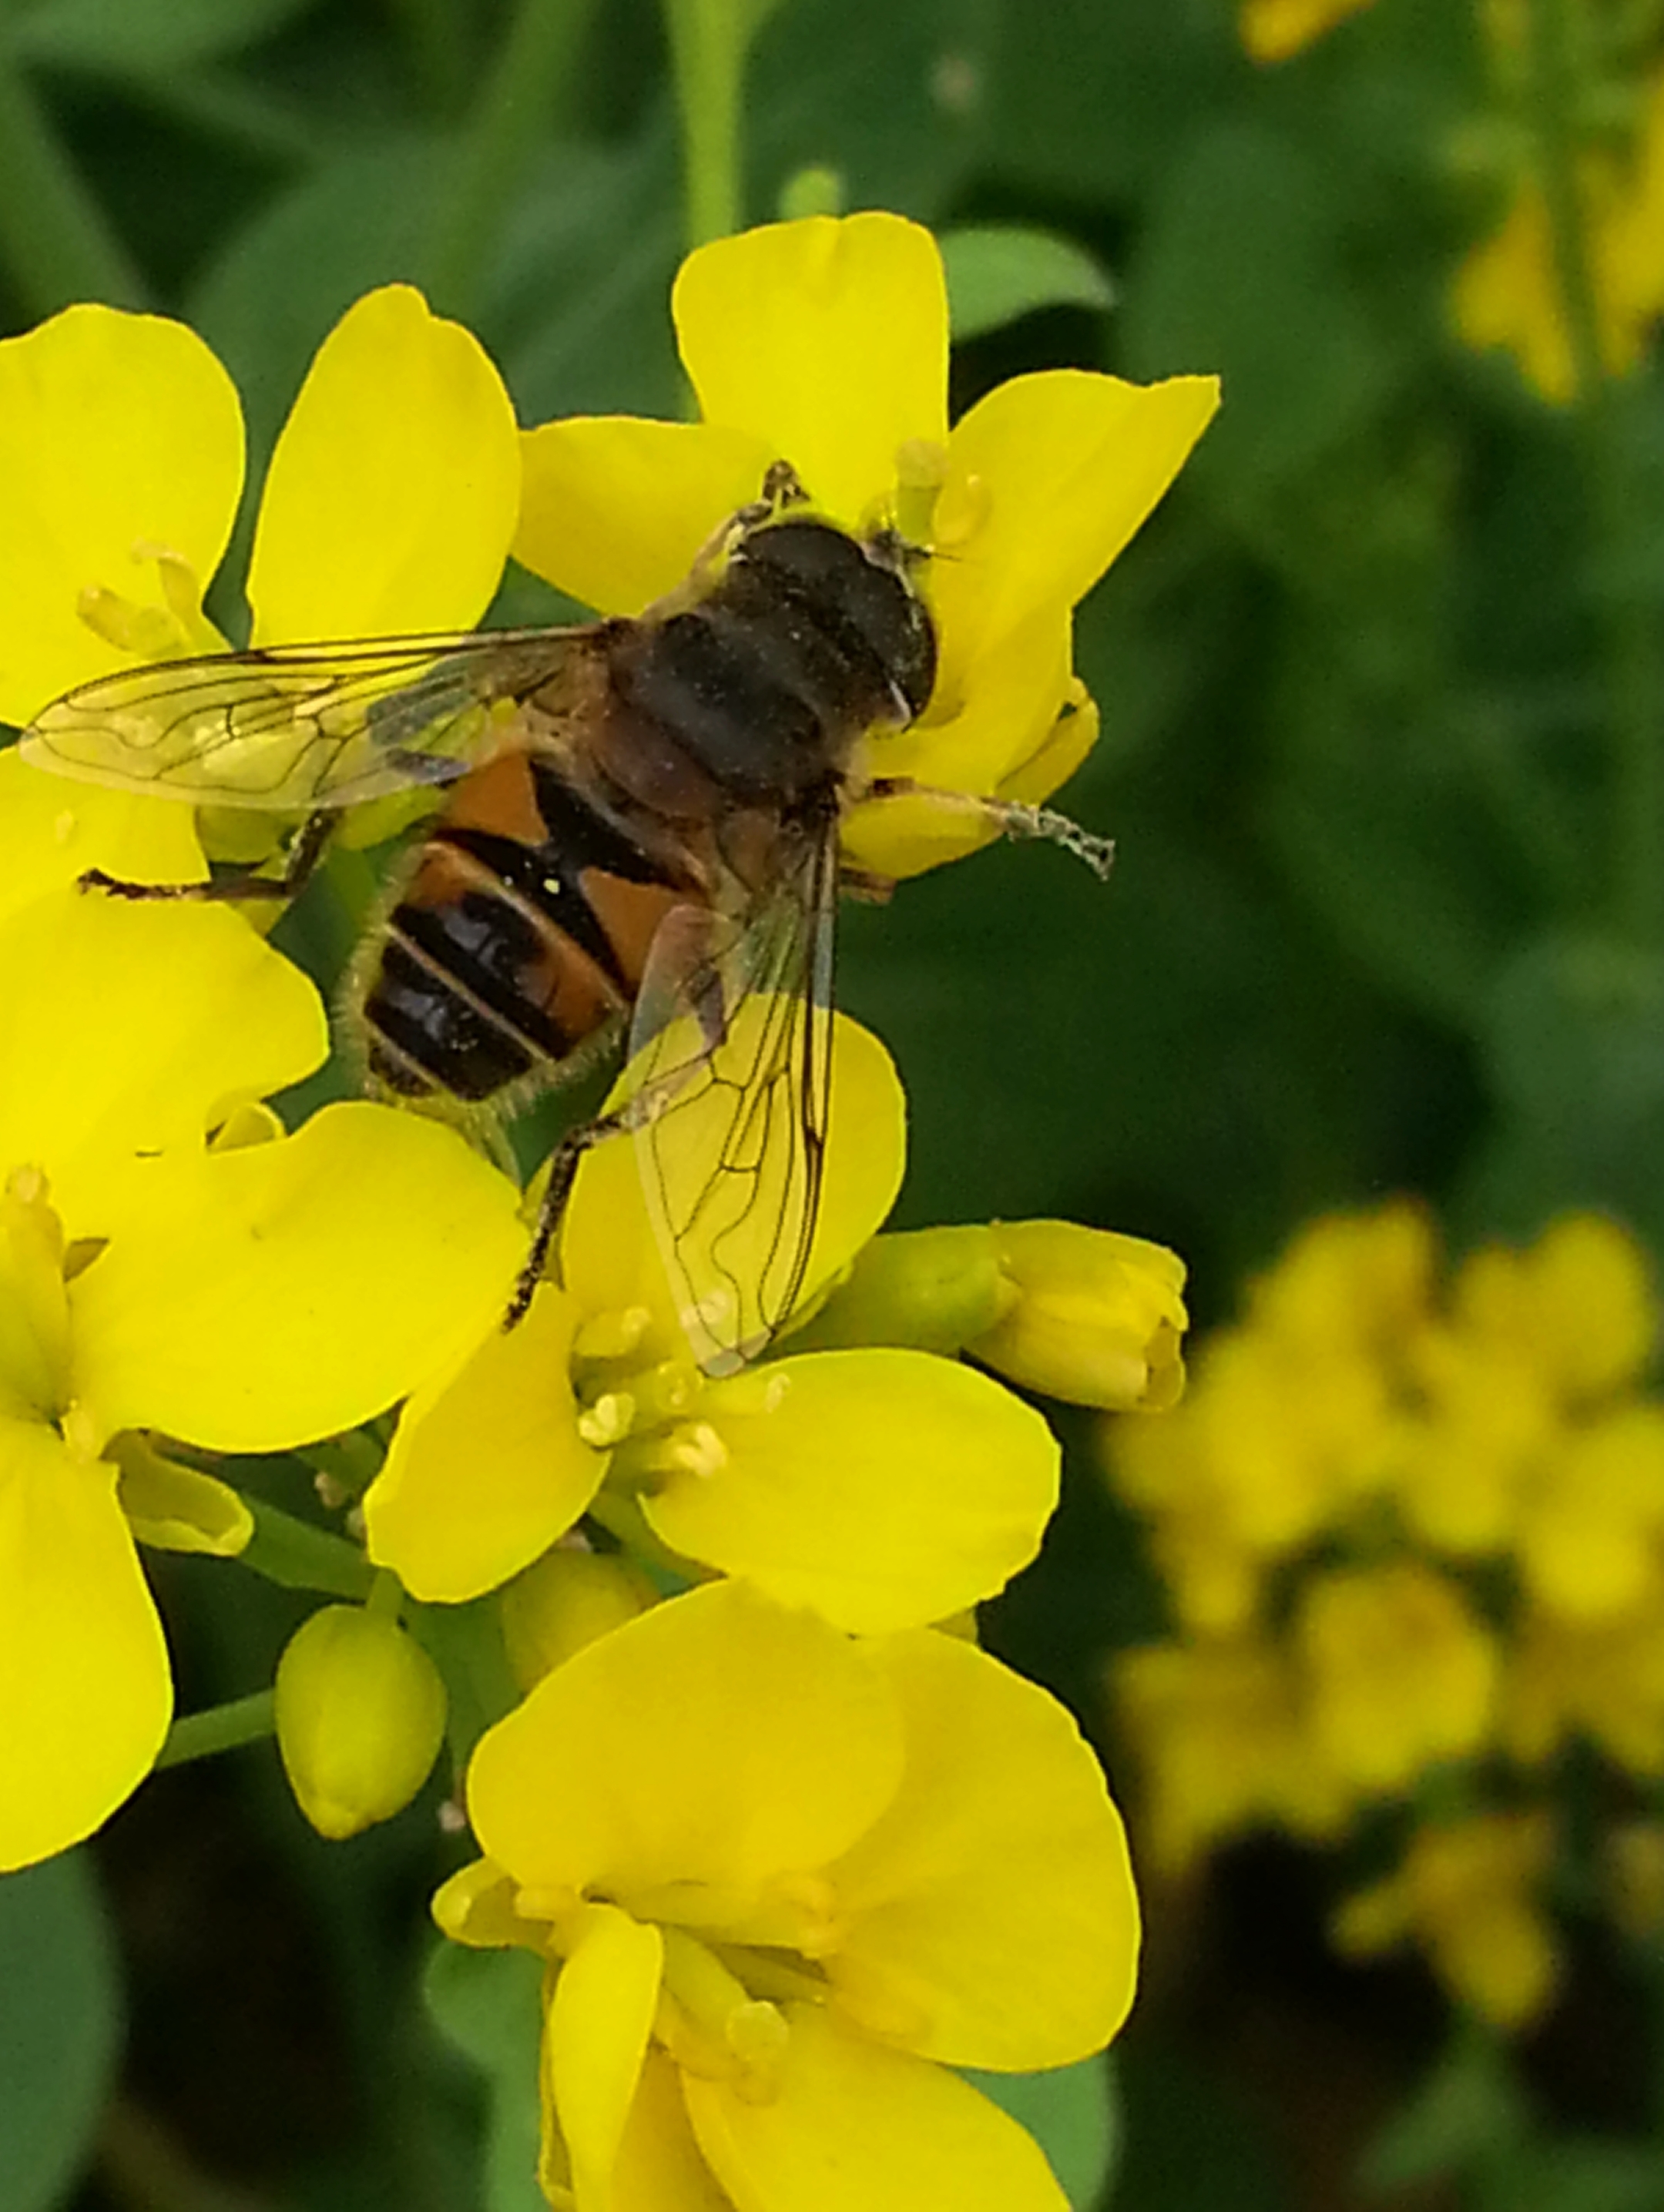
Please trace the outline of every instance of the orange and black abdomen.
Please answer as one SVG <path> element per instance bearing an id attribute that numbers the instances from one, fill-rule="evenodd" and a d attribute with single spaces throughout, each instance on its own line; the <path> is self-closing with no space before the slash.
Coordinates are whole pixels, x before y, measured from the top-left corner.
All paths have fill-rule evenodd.
<path id="1" fill-rule="evenodd" d="M 392 915 L 362 1005 L 372 1075 L 390 1091 L 411 1099 L 442 1093 L 467 1103 L 485 1102 L 531 1075 L 546 1079 L 635 1000 L 653 933 L 670 907 L 697 896 L 569 785 L 552 764 L 527 751 L 502 754 L 460 780 L 426 842 Z"/>

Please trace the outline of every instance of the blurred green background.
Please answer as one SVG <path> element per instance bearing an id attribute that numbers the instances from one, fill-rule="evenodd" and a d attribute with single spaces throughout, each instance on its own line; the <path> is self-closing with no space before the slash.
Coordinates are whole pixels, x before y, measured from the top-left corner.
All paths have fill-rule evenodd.
<path id="1" fill-rule="evenodd" d="M 744 97 L 744 217 L 767 219 L 806 169 L 831 171 L 845 205 L 897 208 L 937 228 L 1019 224 L 1069 240 L 1110 279 L 1114 306 L 1046 305 L 970 335 L 954 354 L 955 409 L 1011 373 L 1068 362 L 1137 377 L 1217 370 L 1226 405 L 1173 493 L 1080 615 L 1077 664 L 1103 709 L 1103 739 L 1063 803 L 1119 847 L 1106 889 L 1052 850 L 999 848 L 845 916 L 839 994 L 895 1051 L 912 1098 L 912 1157 L 900 1224 L 1055 1212 L 1162 1239 L 1190 1261 L 1198 1321 L 1227 1313 L 1242 1278 L 1313 1211 L 1407 1188 L 1429 1195 L 1458 1243 L 1594 1202 L 1664 1239 L 1664 944 L 1657 658 L 1664 592 L 1664 384 L 1648 365 L 1581 413 L 1547 409 L 1502 357 L 1466 355 L 1446 325 L 1450 274 L 1501 204 L 1470 158 L 1487 90 L 1472 13 L 1459 0 L 1380 0 L 1278 70 L 1248 63 L 1227 0 L 781 0 L 759 27 Z M 368 287 L 406 277 L 479 331 L 528 422 L 576 410 L 675 414 L 681 404 L 667 301 L 686 231 L 677 103 L 663 20 L 640 0 L 5 0 L 0 6 L 0 321 L 8 334 L 82 296 L 183 316 L 216 347 L 244 394 L 258 469 L 318 342 Z M 418 1994 L 436 1843 L 434 1793 L 391 1827 L 334 1847 L 304 1829 L 265 1747 L 154 1780 L 95 1848 L 103 1909 L 81 1863 L 25 1877 L 0 1928 L 0 2065 L 64 2118 L 58 2137 L 0 2151 L 0 2212 L 510 2211 L 527 2113 L 430 2027 Z M 1268 2212 L 1363 2203 L 1354 2161 L 1433 2051 L 1439 2008 L 1413 1971 L 1343 1972 L 1321 1953 L 1311 1870 L 1271 1850 L 1241 1855 L 1207 1895 L 1156 1900 L 1147 1996 L 1121 2050 L 1124 2156 L 1116 2202 L 1144 2212 Z M 1077 1424 L 1066 1504 L 1041 1564 L 987 1616 L 989 1642 L 1060 1690 L 1100 1735 L 1101 1654 L 1153 1626 L 1152 1595 Z M 258 1686 L 300 1610 L 198 1562 L 159 1565 L 188 1708 Z M 1635 2130 L 1651 2094 L 1644 2028 L 1602 1983 L 1598 2017 L 1551 2023 L 1528 2057 L 1547 2112 L 1570 2129 Z M 1520 2204 L 1563 2212 L 1664 2204 L 1664 2166 L 1620 2160 L 1594 2179 L 1545 2162 Z M 525 577 L 505 587 L 502 619 L 557 611 Z"/>

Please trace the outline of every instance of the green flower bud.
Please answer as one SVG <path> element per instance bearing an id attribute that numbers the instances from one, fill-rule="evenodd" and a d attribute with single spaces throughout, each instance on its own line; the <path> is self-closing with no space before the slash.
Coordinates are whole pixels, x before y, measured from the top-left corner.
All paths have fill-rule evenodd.
<path id="1" fill-rule="evenodd" d="M 1185 1383 L 1180 1346 L 1187 1318 L 1181 1295 L 1186 1270 L 1174 1254 L 1143 1240 L 1057 1220 L 994 1224 L 990 1232 L 1001 1274 L 1014 1294 L 997 1323 L 965 1344 L 965 1350 L 1013 1382 L 1068 1402 L 1112 1411 L 1161 1411 L 1177 1401 Z"/>
<path id="2" fill-rule="evenodd" d="M 427 1654 L 393 1620 L 360 1607 L 337 1604 L 317 1610 L 292 1637 L 279 1662 L 275 1684 L 277 1735 L 283 1763 L 301 1809 L 314 1827 L 331 1839 L 344 1839 L 399 1812 L 427 1779 L 442 1739 L 448 1707 L 442 1680 Z"/>
<path id="3" fill-rule="evenodd" d="M 1002 1273 L 994 1231 L 981 1224 L 879 1236 L 860 1251 L 845 1280 L 806 1328 L 792 1333 L 788 1348 L 792 1352 L 885 1345 L 956 1355 L 972 1338 L 992 1330 L 1019 1295 Z"/>

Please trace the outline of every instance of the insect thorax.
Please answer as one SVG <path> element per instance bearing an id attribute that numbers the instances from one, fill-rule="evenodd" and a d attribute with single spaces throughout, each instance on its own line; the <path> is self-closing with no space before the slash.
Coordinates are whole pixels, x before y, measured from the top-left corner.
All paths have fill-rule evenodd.
<path id="1" fill-rule="evenodd" d="M 904 726 L 924 705 L 935 672 L 936 642 L 928 611 L 886 547 L 868 546 L 829 523 L 803 518 L 768 524 L 742 538 L 717 582 L 700 602 L 661 621 L 617 624 L 609 647 L 614 705 L 607 767 L 643 805 L 673 816 L 753 804 L 788 816 L 835 790 L 858 737 L 875 724 Z"/>

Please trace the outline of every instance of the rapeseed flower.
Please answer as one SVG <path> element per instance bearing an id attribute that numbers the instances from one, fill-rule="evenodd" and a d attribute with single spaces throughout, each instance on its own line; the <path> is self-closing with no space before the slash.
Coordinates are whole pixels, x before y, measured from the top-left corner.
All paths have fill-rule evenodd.
<path id="1" fill-rule="evenodd" d="M 1058 1449 L 1042 1419 L 995 1382 L 948 1357 L 886 1344 L 793 1352 L 789 1316 L 776 1356 L 737 1374 L 710 1378 L 695 1364 L 667 1279 L 629 1144 L 614 1141 L 584 1156 L 562 1228 L 558 1282 L 542 1285 L 520 1329 L 489 1336 L 449 1375 L 435 1376 L 405 1407 L 384 1468 L 363 1499 L 370 1555 L 424 1600 L 460 1601 L 501 1585 L 541 1555 L 588 1511 L 614 1519 L 686 1561 L 747 1579 L 781 1601 L 811 1606 L 845 1628 L 877 1632 L 939 1620 L 992 1594 L 1034 1555 L 1058 1496 Z M 876 1233 L 899 1187 L 905 1154 L 904 1098 L 893 1066 L 876 1039 L 840 1016 L 831 1044 L 837 1112 L 829 1134 L 818 1227 L 801 1303 L 805 1314 Z"/>
<path id="2" fill-rule="evenodd" d="M 146 662 L 225 649 L 225 641 L 203 613 L 203 594 L 221 563 L 238 509 L 245 470 L 241 410 L 234 384 L 206 344 L 185 325 L 96 306 L 74 306 L 23 337 L 0 342 L 0 718 L 24 724 L 64 690 Z M 358 301 L 321 346 L 277 444 L 265 485 L 246 586 L 254 645 L 470 627 L 485 611 L 499 580 L 519 507 L 520 471 L 512 408 L 494 367 L 466 331 L 433 316 L 413 288 L 393 284 Z"/>
<path id="3" fill-rule="evenodd" d="M 1577 157 L 1576 184 L 1595 320 L 1595 337 L 1601 369 L 1609 376 L 1624 376 L 1639 362 L 1649 331 L 1664 311 L 1664 260 L 1657 243 L 1664 230 L 1664 70 L 1644 86 L 1628 145 L 1590 144 Z M 1548 402 L 1566 405 L 1577 397 L 1578 377 L 1546 199 L 1537 178 L 1521 175 L 1501 225 L 1472 250 L 1455 275 L 1450 301 L 1457 331 L 1476 350 L 1501 348 L 1513 354 L 1524 377 Z"/>
<path id="4" fill-rule="evenodd" d="M 1120 1423 L 1110 1437 L 1115 1486 L 1148 1522 L 1152 1559 L 1167 1584 L 1177 1633 L 1113 1662 L 1116 1700 L 1145 1774 L 1148 1832 L 1158 1863 L 1179 1870 L 1228 1837 L 1267 1826 L 1330 1844 L 1395 1823 L 1405 1837 L 1401 1869 L 1343 1909 L 1340 1927 L 1352 1948 L 1413 1938 L 1454 1992 L 1513 2027 L 1549 1996 L 1554 1954 L 1540 1895 L 1553 1850 L 1557 1760 L 1580 1741 L 1643 1782 L 1664 1773 L 1664 1407 L 1643 1392 L 1659 1317 L 1643 1254 L 1616 1224 L 1589 1214 L 1559 1220 L 1527 1249 L 1480 1249 L 1441 1285 L 1429 1220 L 1418 1208 L 1399 1205 L 1312 1223 L 1248 1293 L 1242 1319 L 1203 1346 L 1188 1400 L 1159 1423 Z M 1424 1830 L 1423 1805 L 1471 1805 L 1469 1823 Z"/>
<path id="5" fill-rule="evenodd" d="M 1063 1707 L 962 1639 L 925 1630 L 858 1641 L 729 1582 L 673 1599 L 580 1650 L 481 1741 L 468 1770 L 468 1814 L 485 1856 L 448 1882 L 434 1903 L 441 1928 L 465 1944 L 526 1946 L 547 1961 L 541 2070 L 545 2192 L 572 2212 L 662 2212 L 693 2204 L 753 2212 L 856 2212 L 903 2201 L 920 2212 L 1064 2212 L 1064 2195 L 1033 2140 L 949 2069 L 1027 2071 L 1066 2064 L 1104 2047 L 1132 1997 L 1138 1918 L 1123 1835 L 1095 1761 Z"/>
<path id="6" fill-rule="evenodd" d="M 756 496 L 771 464 L 789 462 L 817 509 L 851 529 L 887 522 L 934 553 L 927 585 L 941 645 L 936 690 L 913 727 L 870 740 L 863 769 L 968 795 L 1036 802 L 1048 796 L 1082 761 L 1096 735 L 1097 711 L 1071 669 L 1071 610 L 1138 528 L 1174 476 L 1218 403 L 1215 380 L 1181 376 L 1149 388 L 1073 369 L 1025 375 L 997 387 L 950 429 L 947 412 L 948 307 L 940 253 L 928 231 L 890 214 L 868 213 L 768 225 L 699 248 L 681 266 L 672 301 L 681 358 L 701 407 L 697 425 L 615 417 L 556 421 L 527 432 L 517 559 L 584 604 L 608 614 L 635 613 L 674 586 L 724 518 Z M 993 832 L 974 812 L 900 798 L 857 810 L 844 825 L 848 857 L 881 876 L 905 877 L 984 842 Z"/>
<path id="7" fill-rule="evenodd" d="M 127 906 L 79 895 L 73 878 L 93 862 L 167 877 L 201 872 L 186 813 L 35 777 L 13 757 L 0 761 L 0 1057 L 9 1073 L 0 1107 L 0 1725 L 8 1780 L 0 1798 L 0 1868 L 27 1864 L 87 1835 L 150 1768 L 172 1716 L 168 1656 L 135 1543 L 232 1555 L 248 1540 L 249 1511 L 228 1486 L 143 1447 L 150 1430 L 216 1452 L 272 1452 L 352 1426 L 390 1405 L 478 1332 L 511 1280 L 519 1241 L 512 1194 L 449 1131 L 363 1103 L 326 1109 L 292 1137 L 253 1101 L 310 1073 L 327 1052 L 327 1019 L 314 987 L 228 911 L 188 905 Z"/>

